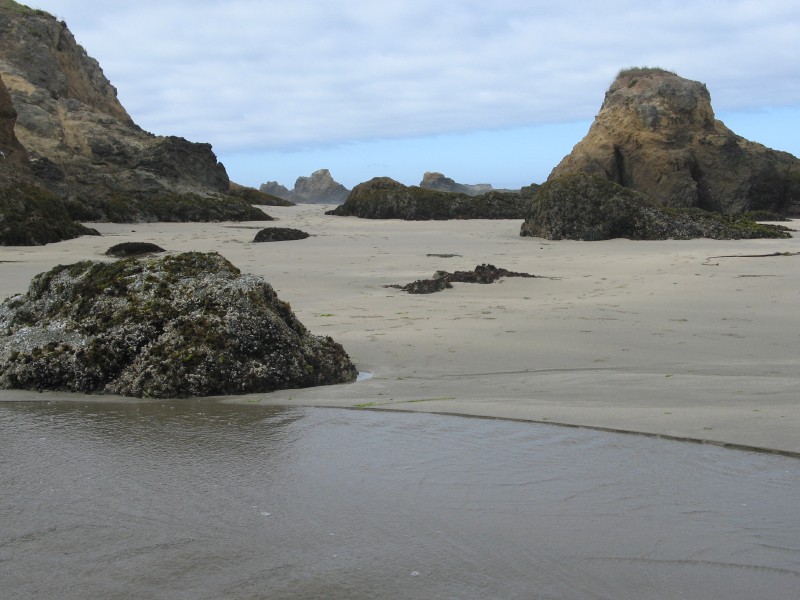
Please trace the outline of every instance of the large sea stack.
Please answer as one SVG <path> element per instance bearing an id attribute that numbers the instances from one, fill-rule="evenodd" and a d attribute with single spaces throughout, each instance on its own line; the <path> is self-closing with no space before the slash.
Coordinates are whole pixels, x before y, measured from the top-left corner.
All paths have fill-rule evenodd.
<path id="1" fill-rule="evenodd" d="M 116 90 L 107 79 L 99 65 L 76 41 L 64 22 L 41 10 L 34 10 L 10 0 L 1 0 L 0 5 L 0 72 L 17 114 L 16 135 L 28 152 L 32 171 L 42 186 L 67 201 L 72 215 L 83 220 L 146 221 L 224 220 L 261 219 L 264 213 L 241 199 L 228 196 L 229 180 L 223 164 L 219 163 L 209 144 L 193 143 L 178 137 L 152 135 L 136 125 L 118 99 Z"/>
<path id="2" fill-rule="evenodd" d="M 588 133 L 549 175 L 548 182 L 573 172 L 599 176 L 631 189 L 644 193 L 660 205 L 670 207 L 692 207 L 734 215 L 750 211 L 770 211 L 787 215 L 800 215 L 800 160 L 788 153 L 774 150 L 736 135 L 715 117 L 708 90 L 702 83 L 685 79 L 662 69 L 634 68 L 621 71 L 607 92 L 602 107 Z"/>

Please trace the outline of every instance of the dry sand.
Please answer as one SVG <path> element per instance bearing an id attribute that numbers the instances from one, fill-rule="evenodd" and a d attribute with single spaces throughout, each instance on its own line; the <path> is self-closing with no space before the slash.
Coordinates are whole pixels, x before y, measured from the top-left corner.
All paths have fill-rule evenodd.
<path id="1" fill-rule="evenodd" d="M 227 400 L 267 404 L 378 408 L 509 418 L 635 432 L 800 454 L 800 255 L 799 233 L 790 240 L 635 242 L 621 239 L 602 242 L 549 241 L 518 237 L 520 221 L 403 222 L 325 216 L 321 205 L 264 209 L 280 220 L 273 225 L 300 228 L 313 236 L 303 241 L 252 244 L 256 231 L 273 223 L 93 225 L 103 234 L 39 248 L 0 248 L 0 298 L 25 291 L 32 276 L 53 266 L 88 259 L 102 259 L 109 246 L 125 241 L 151 241 L 171 251 L 218 251 L 245 272 L 264 276 L 312 332 L 341 342 L 361 371 L 371 373 L 371 378 L 352 384 L 238 397 Z M 429 277 L 437 270 L 468 270 L 483 262 L 542 276 L 535 279 L 505 279 L 491 285 L 455 284 L 453 289 L 430 295 L 412 295 L 383 286 Z M 1 391 L 0 400 L 43 398 L 29 392 Z M 60 400 L 70 395 L 52 393 L 43 397 Z"/>

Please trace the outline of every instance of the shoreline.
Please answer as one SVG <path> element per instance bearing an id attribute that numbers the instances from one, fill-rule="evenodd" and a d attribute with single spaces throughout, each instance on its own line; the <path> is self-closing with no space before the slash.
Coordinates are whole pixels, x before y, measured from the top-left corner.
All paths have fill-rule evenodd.
<path id="1" fill-rule="evenodd" d="M 4 276 L 0 286 L 0 299 L 26 291 L 31 277 L 56 265 L 103 257 L 106 248 L 123 241 L 153 241 L 171 252 L 218 251 L 244 272 L 263 276 L 314 335 L 328 335 L 342 344 L 360 371 L 371 372 L 372 378 L 349 384 L 211 399 L 234 403 L 396 410 L 515 420 L 654 436 L 797 456 L 800 452 L 800 318 L 800 264 L 798 232 L 789 240 L 730 240 L 573 242 L 519 237 L 520 221 L 395 221 L 326 216 L 324 204 L 263 208 L 278 220 L 272 223 L 214 223 L 90 224 L 104 235 L 32 248 L 0 247 Z M 432 295 L 414 295 L 382 287 L 429 277 L 437 270 L 466 270 L 483 263 L 540 276 L 533 279 L 506 278 L 489 285 L 461 284 Z M 251 241 L 259 229 L 275 225 L 302 229 L 312 235 L 306 240 L 257 244 Z M 85 397 L 62 393 L 1 390 L 0 400 L 114 400 L 109 396 Z"/>

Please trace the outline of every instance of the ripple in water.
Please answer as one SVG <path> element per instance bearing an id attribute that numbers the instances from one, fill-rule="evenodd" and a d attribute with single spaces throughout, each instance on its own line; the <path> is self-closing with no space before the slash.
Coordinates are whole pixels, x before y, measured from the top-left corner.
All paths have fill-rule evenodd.
<path id="1" fill-rule="evenodd" d="M 228 599 L 385 598 L 599 598 L 796 599 L 800 583 L 800 460 L 634 436 L 491 420 L 329 409 L 281 409 L 190 401 L 165 403 L 0 403 L 0 590 L 8 598 L 224 598 Z"/>

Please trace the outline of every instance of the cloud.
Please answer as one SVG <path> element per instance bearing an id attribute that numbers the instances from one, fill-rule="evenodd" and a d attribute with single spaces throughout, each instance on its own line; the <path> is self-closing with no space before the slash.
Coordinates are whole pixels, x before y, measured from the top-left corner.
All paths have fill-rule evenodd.
<path id="1" fill-rule="evenodd" d="M 543 2 L 539 1 L 405 0 L 356 0 L 230 1 L 169 0 L 114 3 L 84 0 L 40 1 L 36 6 L 59 14 L 91 55 L 98 59 L 134 120 L 147 130 L 211 142 L 221 152 L 298 149 L 362 140 L 395 139 L 592 119 L 618 69 L 635 65 L 661 66 L 708 84 L 717 111 L 800 105 L 800 4 L 770 0 L 643 3 L 631 0 Z"/>

